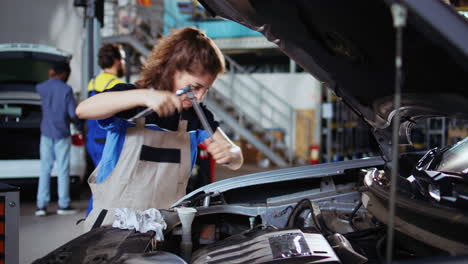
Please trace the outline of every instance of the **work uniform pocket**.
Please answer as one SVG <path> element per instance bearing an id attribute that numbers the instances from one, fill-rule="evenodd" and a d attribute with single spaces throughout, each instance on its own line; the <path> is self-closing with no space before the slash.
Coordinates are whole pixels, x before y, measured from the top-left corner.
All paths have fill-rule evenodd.
<path id="1" fill-rule="evenodd" d="M 104 145 L 105 144 L 106 138 L 94 138 L 94 142 L 100 145 Z"/>
<path id="2" fill-rule="evenodd" d="M 180 164 L 181 156 L 181 154 L 180 149 L 170 148 L 162 148 L 152 147 L 144 145 L 142 145 L 142 147 L 140 155 L 140 161 L 158 162 L 169 163 L 175 163 Z"/>

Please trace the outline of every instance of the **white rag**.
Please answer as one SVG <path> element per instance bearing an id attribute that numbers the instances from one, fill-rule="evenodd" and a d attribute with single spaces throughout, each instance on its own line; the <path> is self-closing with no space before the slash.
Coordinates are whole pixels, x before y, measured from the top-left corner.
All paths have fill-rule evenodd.
<path id="1" fill-rule="evenodd" d="M 139 232 L 145 233 L 151 230 L 156 232 L 156 241 L 164 241 L 163 230 L 167 228 L 167 225 L 162 216 L 159 210 L 152 208 L 148 209 L 144 211 L 133 210 L 128 208 L 115 208 L 115 219 L 112 225 L 112 227 L 123 229 L 134 229 Z"/>

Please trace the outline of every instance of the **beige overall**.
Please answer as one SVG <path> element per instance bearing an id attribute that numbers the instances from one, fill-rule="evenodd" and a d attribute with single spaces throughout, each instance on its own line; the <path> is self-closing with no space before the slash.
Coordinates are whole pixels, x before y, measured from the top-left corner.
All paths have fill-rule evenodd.
<path id="1" fill-rule="evenodd" d="M 168 208 L 185 194 L 186 187 L 190 174 L 191 163 L 190 146 L 190 137 L 187 131 L 187 120 L 180 120 L 178 131 L 156 131 L 144 127 L 144 118 L 138 120 L 135 127 L 128 128 L 123 148 L 116 166 L 108 177 L 96 185 L 97 168 L 90 176 L 88 180 L 93 196 L 93 209 L 87 217 L 84 223 L 85 232 L 95 227 L 103 225 L 110 225 L 114 220 L 114 208 L 129 208 L 137 210 L 145 210 L 149 208 L 164 209 Z"/>

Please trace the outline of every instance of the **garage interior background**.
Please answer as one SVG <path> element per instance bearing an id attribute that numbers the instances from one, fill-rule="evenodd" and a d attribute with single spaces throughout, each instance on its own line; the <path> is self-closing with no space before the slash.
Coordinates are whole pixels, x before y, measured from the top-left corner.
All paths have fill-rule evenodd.
<path id="1" fill-rule="evenodd" d="M 33 43 L 49 45 L 73 54 L 71 63 L 72 73 L 69 82 L 80 101 L 85 98 L 87 81 L 100 70 L 95 60 L 90 68 L 90 50 L 97 51 L 102 42 L 120 42 L 126 50 L 128 70 L 127 82 L 136 80 L 142 62 L 152 47 L 170 28 L 190 25 L 202 28 L 213 39 L 225 54 L 228 64 L 227 73 L 217 81 L 207 103 L 221 114 L 217 117 L 223 120 L 223 127 L 242 147 L 246 161 L 257 166 L 294 166 L 304 164 L 354 159 L 377 154 L 369 139 L 370 135 L 367 127 L 333 94 L 292 61 L 258 33 L 233 22 L 207 16 L 206 12 L 195 1 L 181 0 L 95 0 L 103 3 L 102 23 L 97 19 L 93 19 L 94 26 L 91 31 L 84 7 L 75 6 L 87 1 L 40 0 L 2 0 L 0 11 L 0 43 Z M 468 136 L 468 123 L 457 120 L 444 118 L 435 118 L 418 124 L 414 149 L 423 149 L 450 144 Z M 461 13 L 468 17 L 468 0 L 453 1 Z M 291 96 L 291 88 L 304 96 Z M 91 46 L 89 40 L 91 34 L 94 40 Z"/>
<path id="2" fill-rule="evenodd" d="M 30 0 L 2 1 L 0 21 L 2 30 L 0 43 L 20 42 L 44 44 L 56 47 L 72 54 L 72 74 L 69 81 L 81 101 L 85 97 L 87 80 L 100 71 L 94 55 L 102 43 L 109 42 L 121 43 L 126 51 L 128 70 L 126 78 L 130 82 L 136 80 L 141 64 L 153 45 L 173 27 L 196 26 L 204 30 L 218 45 L 225 55 L 228 63 L 227 73 L 214 84 L 214 91 L 207 100 L 208 105 L 223 113 L 217 118 L 222 119 L 224 128 L 243 148 L 247 162 L 284 167 L 293 165 L 353 159 L 376 154 L 370 142 L 367 129 L 334 95 L 287 57 L 280 52 L 273 43 L 268 42 L 258 33 L 233 22 L 210 17 L 196 1 L 146 0 L 96 0 L 95 14 L 100 18 L 88 19 L 89 10 L 85 9 L 86 1 L 67 1 L 43 0 L 40 5 L 34 5 L 34 13 L 24 7 L 33 4 Z M 443 118 L 430 120 L 420 124 L 416 138 L 417 147 L 426 149 L 436 145 L 447 145 L 467 136 L 467 124 Z M 461 13 L 466 14 L 467 1 L 454 1 Z M 294 87 L 295 92 L 305 96 L 290 96 L 289 90 Z M 87 61 L 94 56 L 94 62 Z"/>

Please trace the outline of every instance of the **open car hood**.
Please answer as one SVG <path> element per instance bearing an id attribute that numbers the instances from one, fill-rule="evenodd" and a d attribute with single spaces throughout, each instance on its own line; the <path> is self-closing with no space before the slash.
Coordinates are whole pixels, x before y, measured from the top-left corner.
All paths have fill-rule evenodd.
<path id="1" fill-rule="evenodd" d="M 288 1 L 276 0 L 202 0 L 202 4 L 211 13 L 237 22 L 261 33 L 270 41 L 276 43 L 281 50 L 316 78 L 334 91 L 352 109 L 374 129 L 374 133 L 387 159 L 390 157 L 391 133 L 391 123 L 394 116 L 395 66 L 395 33 L 390 7 L 396 1 L 390 0 L 328 1 L 292 0 Z M 468 23 L 466 19 L 440 0 L 401 0 L 400 3 L 407 8 L 408 16 L 403 38 L 403 81 L 400 113 L 401 121 L 401 144 L 410 139 L 407 132 L 416 119 L 424 117 L 439 116 L 449 116 L 468 120 Z"/>

